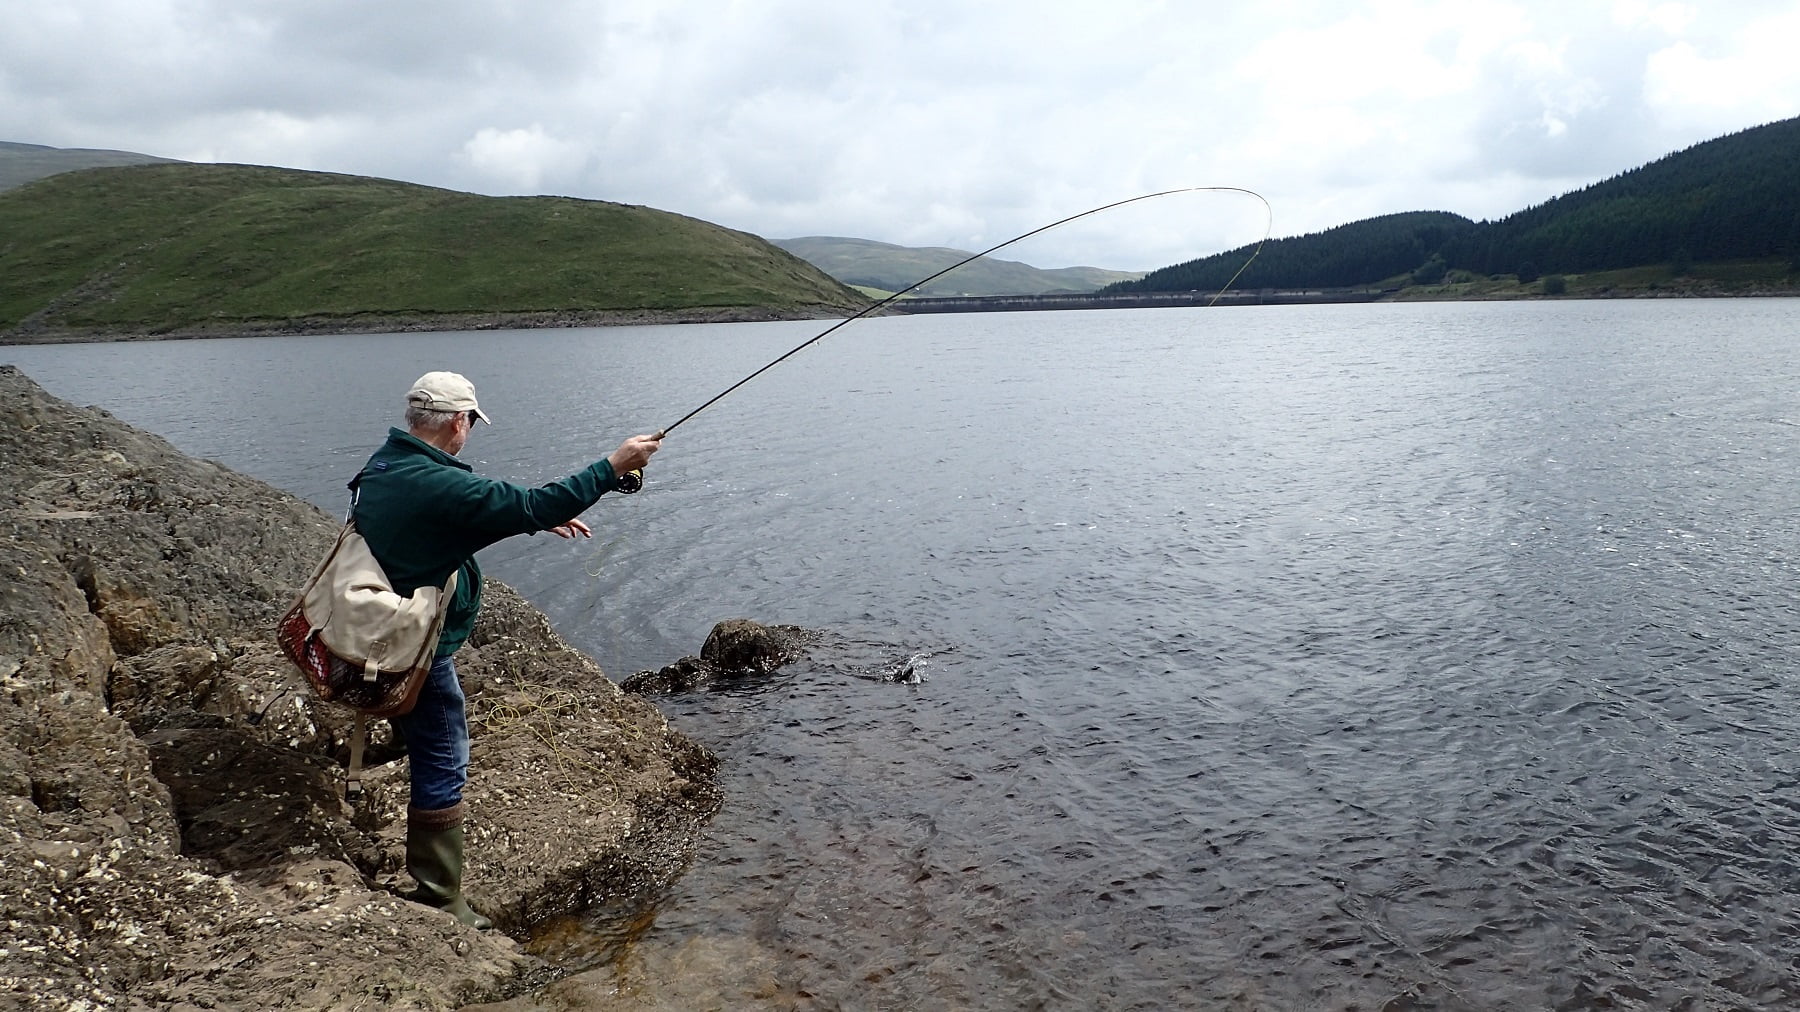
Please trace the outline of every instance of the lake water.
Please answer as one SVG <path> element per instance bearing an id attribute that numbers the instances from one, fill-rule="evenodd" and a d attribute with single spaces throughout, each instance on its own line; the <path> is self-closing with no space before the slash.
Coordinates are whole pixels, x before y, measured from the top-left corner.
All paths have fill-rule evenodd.
<path id="1" fill-rule="evenodd" d="M 658 698 L 677 726 L 721 754 L 728 800 L 689 872 L 619 964 L 589 978 L 655 994 L 659 980 L 705 979 L 716 1007 L 1202 1009 L 1780 1008 L 1800 1006 L 1800 698 L 1794 483 L 1800 437 L 1800 299 L 1288 307 L 923 317 L 859 321 L 737 391 L 671 435 L 637 497 L 608 497 L 590 513 L 594 542 L 518 539 L 483 556 L 617 677 L 696 653 L 714 621 L 738 616 L 829 631 L 830 650 L 752 687 Z M 794 323 L 0 348 L 38 382 L 337 511 L 344 482 L 397 417 L 399 394 L 427 368 L 468 373 L 493 419 L 464 453 L 483 473 L 535 484 L 570 472 L 632 433 L 659 429 L 824 325 Z M 919 685 L 882 679 L 910 661 Z"/>

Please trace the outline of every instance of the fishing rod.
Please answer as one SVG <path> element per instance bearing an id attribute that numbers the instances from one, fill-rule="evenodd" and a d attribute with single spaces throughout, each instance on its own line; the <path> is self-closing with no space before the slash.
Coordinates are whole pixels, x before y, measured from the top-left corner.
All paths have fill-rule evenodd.
<path id="1" fill-rule="evenodd" d="M 1196 186 L 1153 192 L 1105 204 L 1046 224 L 967 257 L 883 298 L 851 316 L 841 320 L 750 373 L 658 432 L 656 438 L 662 439 L 679 426 L 770 369 L 834 332 L 891 304 L 917 289 L 970 263 L 1032 237 L 1074 221 L 1134 203 L 1183 193 L 1204 192 L 1230 192 L 1248 195 L 1260 201 L 1265 209 L 1265 232 L 1247 259 L 1205 305 L 1212 307 L 1257 257 L 1272 233 L 1272 207 L 1264 196 L 1251 189 L 1233 186 Z M 621 492 L 635 492 L 642 486 L 641 474 L 634 472 L 622 477 Z"/>

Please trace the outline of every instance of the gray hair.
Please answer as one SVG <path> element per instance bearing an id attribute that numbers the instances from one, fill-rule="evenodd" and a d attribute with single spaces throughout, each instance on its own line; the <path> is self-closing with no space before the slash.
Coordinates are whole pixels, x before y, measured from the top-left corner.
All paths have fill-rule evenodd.
<path id="1" fill-rule="evenodd" d="M 464 412 L 436 410 L 415 405 L 408 405 L 405 414 L 405 422 L 410 430 L 419 431 L 437 431 L 449 428 L 457 415 Z"/>

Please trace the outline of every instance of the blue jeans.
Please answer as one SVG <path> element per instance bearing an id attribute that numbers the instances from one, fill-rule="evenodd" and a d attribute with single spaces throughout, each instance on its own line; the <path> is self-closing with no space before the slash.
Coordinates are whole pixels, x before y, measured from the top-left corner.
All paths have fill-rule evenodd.
<path id="1" fill-rule="evenodd" d="M 405 739 L 409 759 L 411 783 L 410 807 L 428 811 L 448 808 L 461 802 L 469 763 L 470 749 L 463 691 L 451 655 L 436 657 L 415 706 L 408 714 L 389 718 Z"/>

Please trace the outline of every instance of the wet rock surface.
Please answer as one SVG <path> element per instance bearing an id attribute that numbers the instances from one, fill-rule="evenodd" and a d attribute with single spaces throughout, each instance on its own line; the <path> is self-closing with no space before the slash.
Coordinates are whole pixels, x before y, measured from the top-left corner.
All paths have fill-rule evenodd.
<path id="1" fill-rule="evenodd" d="M 502 585 L 490 583 L 481 623 L 458 659 L 469 697 L 473 743 L 466 892 L 501 930 L 481 934 L 395 895 L 411 885 L 401 866 L 407 774 L 403 757 L 369 770 L 364 801 L 353 810 L 338 797 L 351 714 L 316 701 L 273 644 L 273 624 L 334 534 L 336 522 L 316 508 L 213 463 L 193 459 L 96 409 L 75 407 L 48 395 L 15 368 L 0 366 L 0 730 L 0 1007 L 277 1009 L 448 1008 L 528 994 L 554 974 L 512 940 L 548 917 L 658 893 L 684 868 L 702 824 L 718 806 L 713 757 L 672 729 L 654 705 L 611 684 L 592 660 L 567 646 L 540 613 Z M 377 761 L 400 753 L 379 721 L 370 750 Z"/>
<path id="2" fill-rule="evenodd" d="M 620 682 L 625 691 L 640 693 L 666 693 L 702 690 L 720 684 L 765 675 L 808 654 L 808 646 L 819 641 L 818 634 L 796 626 L 766 626 L 747 619 L 738 618 L 721 621 L 711 631 L 698 657 L 686 656 L 658 670 L 637 672 Z"/>
<path id="3" fill-rule="evenodd" d="M 827 630 L 787 625 L 768 626 L 740 618 L 721 621 L 713 628 L 699 656 L 685 656 L 662 668 L 636 672 L 619 682 L 625 691 L 649 695 L 674 694 L 754 685 L 782 669 L 802 662 L 806 668 L 874 682 L 916 685 L 925 681 L 924 673 L 934 655 L 947 649 L 858 638 Z"/>

